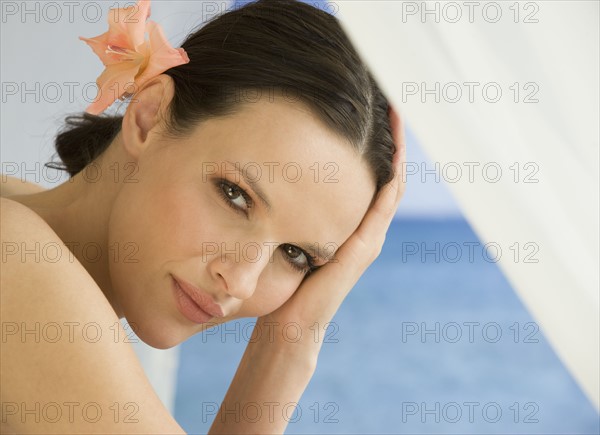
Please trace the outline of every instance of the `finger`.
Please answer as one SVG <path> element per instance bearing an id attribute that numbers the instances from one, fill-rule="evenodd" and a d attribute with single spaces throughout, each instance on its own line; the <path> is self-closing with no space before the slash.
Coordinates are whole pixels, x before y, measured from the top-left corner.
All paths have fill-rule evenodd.
<path id="1" fill-rule="evenodd" d="M 401 117 L 391 104 L 389 110 L 390 124 L 392 131 L 393 140 L 396 146 L 396 151 L 393 160 L 394 170 L 400 173 L 401 177 L 399 181 L 401 184 L 398 193 L 398 202 L 403 195 L 405 190 L 406 179 L 405 175 L 406 167 L 406 143 L 404 125 Z"/>
<path id="2" fill-rule="evenodd" d="M 363 240 L 379 240 L 384 238 L 378 234 L 384 235 L 396 212 L 400 198 L 401 180 L 401 171 L 396 171 L 394 178 L 387 184 L 380 189 L 375 200 L 365 215 L 359 227 L 356 232 Z"/>
<path id="3" fill-rule="evenodd" d="M 395 145 L 397 150 L 399 149 L 402 150 L 405 148 L 405 139 L 403 123 L 402 119 L 399 114 L 390 103 L 388 112 L 393 139 Z"/>
<path id="4" fill-rule="evenodd" d="M 346 242 L 338 250 L 330 262 L 346 264 L 349 262 L 358 267 L 362 264 L 366 266 L 376 258 L 384 242 L 387 231 L 397 209 L 404 190 L 404 175 L 406 167 L 404 130 L 402 120 L 395 109 L 390 105 L 388 111 L 393 138 L 396 148 L 393 158 L 393 165 L 394 175 L 391 181 L 381 187 L 376 197 L 363 218 L 359 226 Z"/>
<path id="5" fill-rule="evenodd" d="M 385 240 L 385 235 L 396 212 L 405 189 L 406 152 L 405 137 L 402 120 L 394 108 L 390 104 L 389 108 L 390 124 L 396 149 L 393 158 L 394 177 L 391 181 L 381 188 L 375 200 L 368 210 L 356 231 L 346 242 L 340 249 L 339 256 L 349 255 L 356 260 L 358 251 L 364 251 L 369 246 L 375 244 L 372 255 L 367 255 L 372 261 L 377 256 Z"/>
<path id="6" fill-rule="evenodd" d="M 302 291 L 296 293 L 295 297 L 312 298 L 317 298 L 309 306 L 322 308 L 323 314 L 333 316 L 348 293 L 358 280 L 364 271 L 378 256 L 385 240 L 385 236 L 396 211 L 404 190 L 405 181 L 406 153 L 405 139 L 402 119 L 390 105 L 389 111 L 390 123 L 393 138 L 396 148 L 393 158 L 394 177 L 391 181 L 381 188 L 375 200 L 363 218 L 358 228 L 338 250 L 330 261 L 314 274 L 307 276 L 301 286 Z M 331 283 L 336 283 L 337 292 L 331 292 Z M 327 302 L 314 302 L 325 297 L 327 294 Z"/>
<path id="7" fill-rule="evenodd" d="M 376 199 L 363 218 L 359 226 L 351 236 L 344 243 L 338 250 L 334 256 L 333 262 L 343 265 L 362 274 L 363 270 L 375 260 L 379 254 L 384 243 L 387 230 L 395 214 L 398 203 L 398 195 L 399 185 L 396 181 L 402 176 L 397 172 L 393 180 L 381 188 Z"/>

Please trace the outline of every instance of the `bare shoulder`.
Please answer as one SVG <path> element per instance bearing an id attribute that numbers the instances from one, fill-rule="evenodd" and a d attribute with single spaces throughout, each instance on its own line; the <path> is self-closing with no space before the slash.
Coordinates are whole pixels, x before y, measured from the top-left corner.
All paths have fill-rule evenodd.
<path id="1" fill-rule="evenodd" d="M 118 318 L 99 287 L 58 236 L 39 215 L 21 204 L 6 198 L 0 198 L 1 211 L 2 269 L 0 276 L 0 316 L 2 320 L 2 342 L 0 382 L 3 407 L 2 430 L 29 433 L 184 433 L 160 401 L 145 376 Z"/>
<path id="2" fill-rule="evenodd" d="M 42 263 L 42 247 L 47 249 L 51 244 L 64 245 L 56 233 L 39 215 L 29 208 L 18 202 L 8 198 L 0 197 L 0 235 L 2 243 L 2 263 L 3 275 L 9 275 L 13 272 L 23 272 L 31 267 Z M 65 262 L 59 265 L 64 266 Z"/>
<path id="3" fill-rule="evenodd" d="M 2 313 L 4 318 L 5 310 L 8 317 L 25 316 L 29 313 L 34 313 L 38 306 L 45 311 L 41 304 L 29 304 L 24 312 L 18 304 L 29 298 L 36 298 L 52 304 L 52 297 L 59 297 L 58 302 L 63 295 L 69 292 L 72 285 L 56 285 L 65 282 L 78 283 L 81 288 L 78 292 L 81 297 L 90 298 L 94 306 L 103 305 L 110 308 L 108 302 L 89 274 L 50 226 L 34 211 L 18 202 L 7 198 L 0 198 L 0 228 L 2 247 L 2 270 L 1 279 Z M 111 308 L 106 314 L 112 313 L 111 320 L 117 318 Z M 39 287 L 43 282 L 45 291 L 41 292 Z M 53 307 L 60 311 L 64 307 Z M 48 293 L 52 289 L 56 293 Z"/>
<path id="4" fill-rule="evenodd" d="M 16 177 L 5 175 L 7 174 L 0 174 L 0 196 L 4 196 L 4 197 L 16 195 L 36 193 L 46 190 L 45 188 L 37 184 L 30 182 L 28 182 Z"/>
<path id="5" fill-rule="evenodd" d="M 30 215 L 30 217 L 38 216 L 36 217 L 43 221 L 37 214 L 27 207 L 18 202 L 4 196 L 0 196 L 0 213 L 2 217 L 2 222 L 5 222 L 4 218 L 9 219 L 14 218 L 18 216 Z M 7 219 L 5 223 L 10 223 Z"/>
<path id="6" fill-rule="evenodd" d="M 37 214 L 33 210 L 14 200 L 4 197 L 0 197 L 0 219 L 2 224 L 1 229 L 2 237 L 13 237 L 20 233 L 24 234 L 34 232 L 40 234 L 44 232 L 50 232 L 56 235 L 49 225 Z"/>
<path id="7" fill-rule="evenodd" d="M 22 297 L 32 290 L 27 286 L 17 285 L 14 281 L 31 281 L 35 278 L 39 280 L 49 279 L 56 280 L 65 275 L 69 281 L 79 275 L 79 279 L 85 279 L 86 275 L 91 279 L 86 271 L 51 227 L 35 212 L 17 201 L 1 197 L 0 202 L 0 235 L 2 246 L 2 261 L 1 292 L 2 300 L 7 303 L 11 301 L 10 296 Z M 14 290 L 18 287 L 25 287 L 18 292 Z M 6 305 L 3 303 L 3 313 Z"/>

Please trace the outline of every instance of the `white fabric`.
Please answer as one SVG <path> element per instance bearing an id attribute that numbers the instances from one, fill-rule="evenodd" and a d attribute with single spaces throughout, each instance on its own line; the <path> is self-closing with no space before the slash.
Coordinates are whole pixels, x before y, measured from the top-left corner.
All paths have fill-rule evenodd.
<path id="1" fill-rule="evenodd" d="M 174 415 L 175 411 L 175 405 L 177 378 L 180 350 L 179 346 L 163 350 L 153 348 L 140 340 L 132 345 L 149 380 L 155 391 L 165 407 Z"/>
<path id="2" fill-rule="evenodd" d="M 484 243 L 496 243 L 502 251 L 499 265 L 559 356 L 597 408 L 599 404 L 599 264 L 598 229 L 599 65 L 598 2 L 582 1 L 518 2 L 519 17 L 515 15 L 515 2 L 476 2 L 470 11 L 467 2 L 420 2 L 344 0 L 335 2 L 338 18 L 388 96 L 399 109 L 433 162 L 438 162 L 450 181 L 457 178 L 456 166 L 462 168 L 463 174 L 449 186 L 470 224 Z M 485 181 L 482 167 L 489 162 L 488 180 L 495 178 L 494 168 L 501 168 L 502 174 L 497 182 Z M 439 81 L 439 102 L 434 101 L 435 94 L 423 93 L 423 89 L 434 89 Z M 420 173 L 407 177 L 407 192 L 412 183 L 420 183 Z M 473 181 L 468 180 L 468 162 L 476 162 Z M 456 87 L 452 82 L 459 84 L 463 97 L 454 103 Z M 488 102 L 494 98 L 497 87 L 503 95 L 496 103 Z M 517 103 L 513 86 L 516 81 L 520 90 Z M 487 89 L 487 102 L 482 94 L 483 86 L 491 83 Z M 473 102 L 469 101 L 468 86 L 473 88 Z M 514 165 L 515 161 L 520 169 L 516 183 Z M 539 102 L 522 102 L 528 95 Z M 480 85 L 462 85 L 466 82 L 476 82 Z M 411 95 L 415 87 L 417 83 L 418 94 Z M 498 8 L 502 15 L 496 18 Z"/>
<path id="3" fill-rule="evenodd" d="M 179 366 L 180 345 L 167 349 L 157 349 L 148 345 L 138 338 L 127 323 L 123 318 L 121 322 L 124 327 L 127 335 L 128 342 L 130 342 L 143 368 L 148 379 L 164 406 L 169 410 L 172 415 L 175 411 L 175 404 L 178 364 Z"/>

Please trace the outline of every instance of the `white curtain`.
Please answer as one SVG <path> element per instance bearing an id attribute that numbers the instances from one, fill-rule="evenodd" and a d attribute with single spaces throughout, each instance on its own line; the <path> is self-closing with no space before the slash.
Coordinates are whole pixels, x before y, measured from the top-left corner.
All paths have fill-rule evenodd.
<path id="1" fill-rule="evenodd" d="M 452 191 L 468 220 L 493 257 L 501 254 L 498 264 L 558 355 L 595 406 L 599 408 L 599 214 L 598 210 L 599 140 L 599 2 L 593 1 L 492 2 L 423 2 L 342 0 L 332 3 L 346 31 L 390 99 L 395 104 Z M 407 162 L 407 191 L 427 173 Z"/>
<path id="2" fill-rule="evenodd" d="M 180 357 L 181 345 L 176 346 L 168 349 L 157 349 L 150 346 L 143 342 L 132 330 L 124 318 L 121 322 L 125 329 L 128 340 L 131 344 L 150 383 L 165 407 L 173 414 L 175 413 L 177 375 Z"/>

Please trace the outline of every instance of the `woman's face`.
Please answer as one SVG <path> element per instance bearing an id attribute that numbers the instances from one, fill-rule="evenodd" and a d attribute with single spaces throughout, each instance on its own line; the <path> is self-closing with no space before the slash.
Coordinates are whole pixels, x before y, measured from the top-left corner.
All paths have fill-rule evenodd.
<path id="1" fill-rule="evenodd" d="M 187 138 L 151 140 L 137 158 L 136 172 L 124 183 L 115 201 L 109 224 L 109 246 L 120 254 L 110 262 L 110 272 L 115 294 L 126 318 L 143 341 L 156 348 L 168 348 L 209 327 L 237 318 L 262 316 L 273 311 L 285 303 L 299 286 L 310 266 L 310 256 L 330 256 L 354 232 L 368 208 L 375 191 L 375 181 L 365 162 L 356 155 L 349 144 L 329 131 L 302 105 L 279 99 L 272 102 L 262 100 L 247 104 L 237 115 L 205 121 Z M 202 324 L 192 321 L 180 307 L 172 276 L 192 284 L 221 307 L 224 315 Z M 259 191 L 269 204 L 269 208 L 260 200 Z M 326 259 L 316 259 L 315 265 L 323 265 Z"/>

